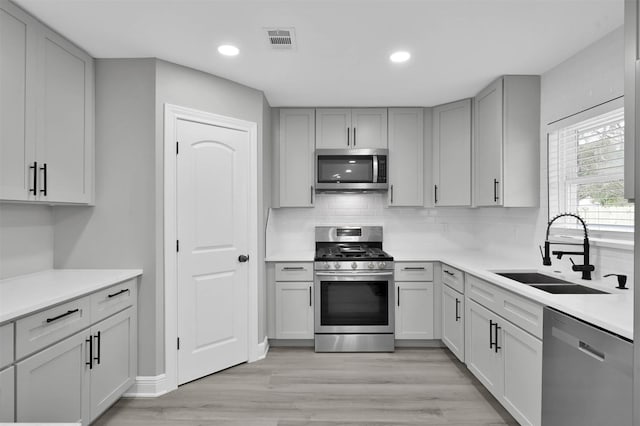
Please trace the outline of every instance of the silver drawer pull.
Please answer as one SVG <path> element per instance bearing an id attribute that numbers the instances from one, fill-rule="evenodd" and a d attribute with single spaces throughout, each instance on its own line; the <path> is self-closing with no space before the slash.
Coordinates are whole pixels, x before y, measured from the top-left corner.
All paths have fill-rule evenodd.
<path id="1" fill-rule="evenodd" d="M 451 272 L 447 270 L 444 270 L 442 271 L 451 276 L 455 276 L 455 273 Z"/>
<path id="2" fill-rule="evenodd" d="M 425 270 L 425 267 L 404 267 L 403 270 L 411 271 L 412 270 Z"/>
<path id="3" fill-rule="evenodd" d="M 303 267 L 283 267 L 282 270 L 287 271 L 302 271 L 307 270 Z"/>

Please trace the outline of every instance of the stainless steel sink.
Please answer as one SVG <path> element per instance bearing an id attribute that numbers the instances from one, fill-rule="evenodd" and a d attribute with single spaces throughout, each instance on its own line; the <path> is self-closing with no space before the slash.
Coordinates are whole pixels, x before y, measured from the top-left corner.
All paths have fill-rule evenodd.
<path id="1" fill-rule="evenodd" d="M 590 287 L 572 283 L 568 281 L 547 275 L 535 272 L 496 272 L 496 274 L 501 276 L 532 287 L 553 294 L 610 294 L 606 292 L 594 289 Z"/>
<path id="2" fill-rule="evenodd" d="M 609 293 L 588 287 L 577 284 L 528 284 L 532 287 L 554 294 L 609 294 Z"/>
<path id="3" fill-rule="evenodd" d="M 515 281 L 525 284 L 571 284 L 570 282 L 550 276 L 543 274 L 535 272 L 498 272 L 496 274 Z"/>

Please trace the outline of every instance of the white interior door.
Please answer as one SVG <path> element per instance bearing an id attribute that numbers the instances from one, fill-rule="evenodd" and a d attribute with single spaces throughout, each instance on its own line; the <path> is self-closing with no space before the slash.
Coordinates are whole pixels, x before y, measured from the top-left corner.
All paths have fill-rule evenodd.
<path id="1" fill-rule="evenodd" d="M 249 147 L 249 132 L 209 124 L 178 119 L 177 128 L 179 151 L 177 158 L 177 234 L 179 245 L 177 264 L 178 288 L 178 385 L 249 360 L 248 359 L 247 315 L 248 311 L 248 263 L 239 261 L 239 256 L 248 253 Z"/>

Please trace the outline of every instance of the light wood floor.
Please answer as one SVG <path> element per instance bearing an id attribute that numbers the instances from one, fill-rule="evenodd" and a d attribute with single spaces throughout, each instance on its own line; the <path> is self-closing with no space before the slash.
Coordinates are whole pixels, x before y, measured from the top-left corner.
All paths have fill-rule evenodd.
<path id="1" fill-rule="evenodd" d="M 228 369 L 182 386 L 177 390 L 161 397 L 150 399 L 122 399 L 97 420 L 96 425 L 140 426 L 145 425 L 168 426 L 204 425 L 291 426 L 304 425 L 321 426 L 352 425 L 518 425 L 512 418 L 453 355 L 443 349 L 398 349 L 395 353 L 353 354 L 315 354 L 311 348 L 272 348 L 265 360 Z"/>

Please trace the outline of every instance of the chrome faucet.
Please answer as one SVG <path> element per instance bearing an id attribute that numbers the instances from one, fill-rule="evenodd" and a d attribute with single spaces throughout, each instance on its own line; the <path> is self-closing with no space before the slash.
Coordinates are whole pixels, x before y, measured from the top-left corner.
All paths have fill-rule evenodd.
<path id="1" fill-rule="evenodd" d="M 582 265 L 576 265 L 571 257 L 572 269 L 574 271 L 582 272 L 582 279 L 587 280 L 591 280 L 591 272 L 595 270 L 594 265 L 589 264 L 589 242 L 587 226 L 583 219 L 578 215 L 571 213 L 563 213 L 556 216 L 550 220 L 547 227 L 545 241 L 544 252 L 542 255 L 542 248 L 540 248 L 543 259 L 543 265 L 548 266 L 552 265 L 550 254 L 550 248 L 551 244 L 568 245 L 583 245 L 583 252 L 554 250 L 551 254 L 556 256 L 560 259 L 565 255 L 582 255 L 584 256 Z M 582 224 L 584 231 L 584 239 L 582 244 L 576 243 L 553 243 L 549 241 L 549 234 L 551 225 L 558 219 L 565 216 L 574 217 Z"/>

